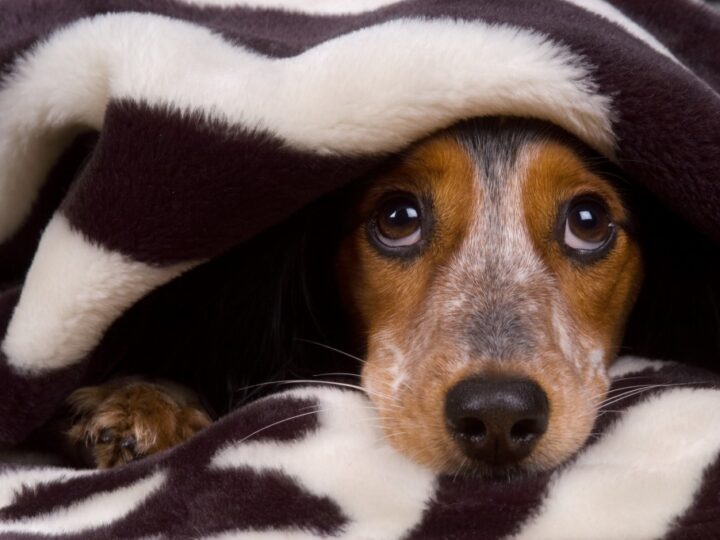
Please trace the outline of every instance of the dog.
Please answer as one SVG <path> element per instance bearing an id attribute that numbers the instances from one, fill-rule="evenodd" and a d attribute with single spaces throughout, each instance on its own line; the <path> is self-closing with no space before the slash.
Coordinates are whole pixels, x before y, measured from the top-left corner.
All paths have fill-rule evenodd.
<path id="1" fill-rule="evenodd" d="M 492 474 L 502 470 L 537 471 L 553 468 L 573 455 L 586 442 L 609 386 L 608 370 L 622 343 L 625 324 L 638 296 L 645 272 L 642 252 L 621 173 L 609 162 L 563 130 L 538 120 L 506 117 L 468 120 L 427 137 L 348 190 L 341 216 L 338 238 L 320 247 L 330 255 L 329 272 L 333 275 L 347 338 L 344 345 L 362 356 L 361 385 L 377 409 L 386 438 L 399 452 L 436 471 Z M 115 467 L 180 443 L 208 425 L 212 416 L 192 390 L 163 380 L 122 377 L 78 390 L 68 398 L 73 425 L 66 434 L 73 443 L 87 446 L 98 468 Z"/>

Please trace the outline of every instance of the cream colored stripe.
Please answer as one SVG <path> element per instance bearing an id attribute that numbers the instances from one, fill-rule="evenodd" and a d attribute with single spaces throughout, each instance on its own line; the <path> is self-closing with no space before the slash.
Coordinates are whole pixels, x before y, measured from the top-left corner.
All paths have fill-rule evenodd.
<path id="1" fill-rule="evenodd" d="M 63 146 L 63 131 L 83 125 L 99 129 L 110 98 L 125 98 L 177 111 L 198 110 L 208 117 L 228 124 L 267 130 L 297 148 L 318 153 L 365 154 L 397 150 L 417 139 L 462 117 L 508 114 L 543 118 L 568 130 L 610 157 L 614 148 L 609 97 L 598 95 L 587 64 L 570 50 L 540 34 L 515 27 L 454 20 L 398 20 L 343 35 L 293 57 L 278 59 L 264 57 L 232 44 L 207 29 L 184 22 L 153 15 L 128 13 L 101 16 L 77 22 L 59 31 L 20 61 L 0 92 L 0 243 L 12 235 L 27 215 L 51 161 Z"/>
<path id="2" fill-rule="evenodd" d="M 609 539 L 644 540 L 664 537 L 675 519 L 682 515 L 691 504 L 694 496 L 701 485 L 705 469 L 717 460 L 720 449 L 720 390 L 680 388 L 663 392 L 627 410 L 622 417 L 599 442 L 589 448 L 566 470 L 559 472 L 551 485 L 542 508 L 513 539 L 518 540 L 605 540 Z"/>
<path id="3" fill-rule="evenodd" d="M 156 491 L 160 488 L 165 481 L 165 473 L 157 472 L 151 476 L 140 480 L 128 486 L 121 487 L 110 491 L 99 492 L 82 500 L 73 502 L 68 501 L 69 505 L 64 507 L 60 507 L 48 513 L 19 519 L 14 521 L 0 521 L 0 533 L 16 533 L 46 535 L 50 537 L 84 532 L 101 526 L 108 525 L 124 517 L 142 504 Z"/>
<path id="4" fill-rule="evenodd" d="M 47 370 L 66 367 L 82 359 L 96 346 L 106 329 L 128 308 L 149 291 L 169 281 L 197 263 L 185 263 L 168 267 L 157 267 L 138 262 L 94 244 L 71 228 L 66 218 L 58 213 L 51 221 L 42 237 L 2 345 L 2 351 L 8 356 L 8 364 L 19 371 L 38 374 Z"/>
<path id="5" fill-rule="evenodd" d="M 177 0 L 183 3 L 204 7 L 237 8 L 276 9 L 288 11 L 318 15 L 328 15 L 357 14 L 374 10 L 400 2 L 402 0 Z"/>

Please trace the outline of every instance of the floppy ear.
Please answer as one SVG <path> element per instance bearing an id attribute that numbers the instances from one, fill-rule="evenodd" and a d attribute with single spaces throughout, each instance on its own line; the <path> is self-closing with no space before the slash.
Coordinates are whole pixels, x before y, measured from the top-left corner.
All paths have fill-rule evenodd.
<path id="1" fill-rule="evenodd" d="M 627 325 L 623 352 L 651 358 L 676 361 L 717 371 L 720 364 L 720 247 L 651 197 L 646 193 L 643 198 L 647 203 L 639 208 L 637 223 L 645 261 L 646 277 L 640 295 Z"/>

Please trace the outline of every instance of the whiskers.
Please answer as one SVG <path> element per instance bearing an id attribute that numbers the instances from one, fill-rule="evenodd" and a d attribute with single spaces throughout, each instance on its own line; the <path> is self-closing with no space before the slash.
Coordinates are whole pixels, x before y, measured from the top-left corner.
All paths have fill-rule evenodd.
<path id="1" fill-rule="evenodd" d="M 428 465 L 427 453 L 420 445 L 407 443 L 417 438 L 417 433 L 407 421 L 407 411 L 403 408 L 400 395 L 391 385 L 385 384 L 375 387 L 361 384 L 362 376 L 351 369 L 344 371 L 330 371 L 314 374 L 307 378 L 275 380 L 248 385 L 242 388 L 238 388 L 236 392 L 246 392 L 259 388 L 267 389 L 262 394 L 266 394 L 294 387 L 316 388 L 327 387 L 358 392 L 370 399 L 365 402 L 324 399 L 321 393 L 317 397 L 317 404 L 307 405 L 301 403 L 285 418 L 277 419 L 244 437 L 239 443 L 246 442 L 261 433 L 282 424 L 317 415 L 322 424 L 324 414 L 340 415 L 344 419 L 355 424 L 351 428 L 364 432 L 375 448 L 402 448 L 401 454 L 412 462 L 425 464 L 436 470 L 457 471 L 456 476 L 463 475 L 472 468 L 470 462 L 466 461 L 459 470 L 455 467 L 460 459 L 453 461 L 447 452 L 436 452 L 432 454 L 434 462 Z M 311 340 L 296 338 L 298 340 L 328 350 L 356 361 L 359 368 L 367 363 L 364 359 L 330 345 Z M 409 381 L 403 381 L 397 385 L 408 390 L 410 386 Z M 315 399 L 310 391 L 307 396 L 310 399 Z"/>
<path id="2" fill-rule="evenodd" d="M 631 385 L 618 388 L 611 388 L 607 391 L 590 397 L 590 400 L 596 402 L 594 408 L 585 416 L 594 415 L 596 420 L 601 418 L 609 414 L 621 414 L 623 410 L 610 408 L 621 403 L 626 400 L 640 396 L 661 389 L 684 387 L 698 387 L 708 383 L 697 381 L 688 381 L 690 382 L 666 383 L 652 383 Z M 614 383 L 647 378 L 644 376 L 632 376 L 623 378 L 615 379 Z M 592 436 L 602 436 L 601 432 L 593 432 Z"/>
<path id="3" fill-rule="evenodd" d="M 235 408 L 240 405 L 253 401 L 273 391 L 273 387 L 288 384 L 292 381 L 282 380 L 278 377 L 262 382 L 238 386 L 230 390 L 230 394 L 234 397 L 231 400 L 231 409 Z M 364 363 L 363 359 L 340 349 L 316 341 L 300 338 L 293 338 L 297 341 L 311 344 L 323 348 L 352 359 L 360 363 Z M 360 378 L 359 372 L 329 372 L 325 373 L 315 374 L 311 377 L 329 377 Z M 313 383 L 322 381 L 312 381 Z M 311 382 L 306 380 L 306 383 Z"/>
<path id="4" fill-rule="evenodd" d="M 324 373 L 319 373 L 312 376 L 315 377 L 322 377 L 329 376 L 331 377 L 333 376 L 348 377 L 361 379 L 361 375 L 360 374 L 345 372 L 328 372 Z"/>
<path id="5" fill-rule="evenodd" d="M 599 408 L 603 409 L 635 396 L 659 389 L 663 388 L 686 387 L 695 387 L 704 384 L 701 382 L 682 382 L 678 383 L 666 383 L 646 384 L 634 385 L 618 389 L 613 389 L 609 390 L 606 398 L 600 402 Z"/>
<path id="6" fill-rule="evenodd" d="M 391 416 L 379 416 L 377 408 L 370 403 L 364 405 L 353 403 L 347 405 L 343 403 L 334 403 L 321 400 L 317 403 L 299 407 L 296 411 L 297 413 L 271 422 L 243 437 L 235 444 L 241 444 L 266 431 L 280 425 L 302 418 L 326 413 L 347 414 L 349 420 L 353 422 L 353 429 L 364 429 L 371 438 L 371 442 L 374 447 L 383 444 L 387 444 L 389 439 L 383 432 L 387 421 L 392 420 Z M 356 414 L 361 411 L 367 411 L 367 414 Z M 403 433 L 398 432 L 389 435 L 402 435 Z"/>
<path id="7" fill-rule="evenodd" d="M 368 389 L 358 385 L 340 381 L 313 379 L 289 379 L 255 384 L 246 386 L 237 390 L 244 391 L 250 389 L 261 387 L 275 386 L 278 387 L 296 385 L 304 385 L 308 386 L 321 385 L 354 390 L 361 392 L 370 397 L 375 397 L 383 401 L 384 406 L 393 407 L 400 407 L 394 402 L 398 399 L 394 396 L 376 391 L 369 391 Z"/>
<path id="8" fill-rule="evenodd" d="M 357 390 L 373 398 L 381 399 L 384 407 L 399 407 L 397 396 L 391 393 L 385 393 L 375 390 L 371 390 L 362 386 L 335 380 L 323 380 L 319 377 L 343 377 L 361 379 L 360 373 L 344 372 L 326 372 L 312 375 L 313 379 L 301 379 L 279 380 L 263 382 L 244 386 L 235 390 L 236 393 L 243 393 L 253 389 L 296 384 L 302 384 L 311 385 L 318 384 L 334 386 Z M 320 342 L 302 338 L 296 338 L 296 340 L 311 344 L 323 348 L 352 359 L 361 364 L 365 364 L 367 362 L 362 358 L 340 349 Z M 407 382 L 403 384 L 407 387 Z"/>
<path id="9" fill-rule="evenodd" d="M 285 423 L 301 418 L 321 413 L 324 410 L 320 409 L 316 409 L 311 411 L 298 414 L 278 420 L 262 427 L 253 432 L 239 440 L 237 444 L 241 444 L 247 441 L 253 437 L 265 431 L 281 424 Z"/>
<path id="10" fill-rule="evenodd" d="M 340 349 L 336 348 L 326 344 L 311 340 L 302 338 L 296 338 L 297 341 L 299 341 L 317 346 L 335 352 L 339 354 L 355 360 L 361 364 L 365 364 L 367 362 L 365 360 L 355 355 L 349 353 Z"/>
<path id="11" fill-rule="evenodd" d="M 398 429 L 392 415 L 401 411 L 399 398 L 391 392 L 383 392 L 376 389 L 370 389 L 360 385 L 361 376 L 358 372 L 339 371 L 313 374 L 311 378 L 276 380 L 247 385 L 236 389 L 236 393 L 248 394 L 262 387 L 266 392 L 253 392 L 255 395 L 269 394 L 280 389 L 296 386 L 314 387 L 323 386 L 360 392 L 370 399 L 366 405 L 355 403 L 351 405 L 353 411 L 366 410 L 368 414 L 352 414 L 353 421 L 360 421 L 372 428 L 376 444 L 386 444 L 395 439 L 402 438 L 410 434 Z M 281 424 L 305 417 L 333 411 L 334 404 L 320 398 L 322 404 L 301 407 L 291 416 L 275 421 L 244 437 L 240 442 L 244 442 L 264 431 Z M 360 365 L 365 365 L 365 360 L 348 352 L 329 345 L 308 339 L 296 338 L 298 340 L 355 360 Z M 344 407 L 343 403 L 337 403 L 337 407 Z M 376 402 L 382 404 L 380 409 L 376 406 Z M 353 378 L 358 384 L 353 383 Z"/>

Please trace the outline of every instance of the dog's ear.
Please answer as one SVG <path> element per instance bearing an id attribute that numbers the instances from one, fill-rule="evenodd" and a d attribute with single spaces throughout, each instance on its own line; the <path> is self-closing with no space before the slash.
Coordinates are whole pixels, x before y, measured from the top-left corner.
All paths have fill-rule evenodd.
<path id="1" fill-rule="evenodd" d="M 720 247 L 708 237 L 704 236 L 676 215 L 652 199 L 651 195 L 644 195 L 647 205 L 639 208 L 637 223 L 645 261 L 646 275 L 642 290 L 626 328 L 623 353 L 690 364 L 717 371 L 720 354 L 720 257 Z"/>

